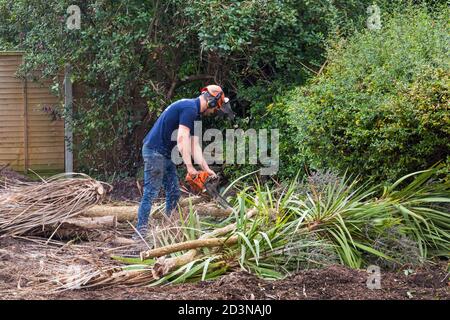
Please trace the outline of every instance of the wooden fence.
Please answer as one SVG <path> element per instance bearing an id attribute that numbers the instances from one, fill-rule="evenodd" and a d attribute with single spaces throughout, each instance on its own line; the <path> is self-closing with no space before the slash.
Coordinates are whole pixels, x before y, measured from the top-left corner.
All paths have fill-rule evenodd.
<path id="1" fill-rule="evenodd" d="M 29 169 L 37 171 L 64 171 L 64 121 L 58 118 L 54 119 L 44 108 L 53 108 L 59 103 L 58 98 L 50 92 L 50 81 L 37 83 L 29 80 L 22 80 L 16 76 L 16 72 L 22 61 L 24 55 L 19 52 L 0 52 L 0 167 L 8 163 L 12 169 L 25 172 Z"/>

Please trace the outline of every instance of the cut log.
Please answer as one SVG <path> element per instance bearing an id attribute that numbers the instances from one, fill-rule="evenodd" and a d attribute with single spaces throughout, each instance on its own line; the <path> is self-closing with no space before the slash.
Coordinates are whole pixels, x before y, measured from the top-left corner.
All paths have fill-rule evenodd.
<path id="1" fill-rule="evenodd" d="M 199 204 L 194 207 L 194 208 L 198 215 L 201 216 L 208 216 L 220 218 L 227 218 L 233 211 L 234 210 L 230 208 L 228 209 L 224 209 L 219 207 L 215 204 Z"/>
<path id="2" fill-rule="evenodd" d="M 102 205 L 98 205 L 89 209 L 83 213 L 83 216 L 88 217 L 92 217 L 115 216 L 118 222 L 122 222 L 133 221 L 137 219 L 137 214 L 139 207 L 138 205 L 130 206 L 120 206 Z M 204 200 L 199 197 L 190 198 L 194 209 L 200 216 L 209 216 L 222 218 L 226 218 L 232 213 L 232 209 L 224 209 L 220 208 L 215 204 L 198 204 Z M 152 213 L 152 217 L 158 219 L 162 218 L 163 212 L 157 210 Z M 180 201 L 180 207 L 189 207 L 189 200 L 187 198 Z"/>
<path id="3" fill-rule="evenodd" d="M 179 205 L 182 207 L 188 207 L 190 204 L 195 205 L 201 203 L 205 201 L 202 197 L 196 196 L 193 197 L 185 198 L 179 201 Z"/>
<path id="4" fill-rule="evenodd" d="M 97 217 L 80 217 L 68 219 L 61 224 L 61 227 L 68 228 L 78 228 L 82 229 L 95 230 L 105 228 L 115 228 L 117 225 L 117 218 L 112 215 L 107 216 Z"/>
<path id="5" fill-rule="evenodd" d="M 34 230 L 33 234 L 54 235 L 59 238 L 64 239 L 78 237 L 91 239 L 99 236 L 101 231 L 114 229 L 117 225 L 117 220 L 115 216 L 104 216 L 102 217 L 80 217 L 68 219 L 59 224 L 47 225 L 45 227 Z"/>
<path id="6" fill-rule="evenodd" d="M 83 216 L 88 217 L 97 217 L 112 216 L 116 217 L 117 222 L 133 221 L 137 218 L 138 206 L 114 206 L 102 205 L 98 205 L 89 209 L 83 213 Z"/>
<path id="7" fill-rule="evenodd" d="M 88 217 L 98 217 L 114 215 L 120 223 L 129 221 L 131 222 L 136 220 L 139 206 L 117 206 L 103 205 L 99 205 L 90 209 L 83 213 L 83 216 Z M 163 214 L 160 210 L 156 210 L 151 214 L 152 218 L 161 219 Z"/>
<path id="8" fill-rule="evenodd" d="M 175 269 L 184 265 L 194 260 L 198 253 L 198 247 L 191 249 L 182 255 L 177 257 L 169 258 L 162 257 L 157 260 L 152 269 L 153 278 L 158 279 L 167 274 Z M 235 222 L 222 228 L 216 229 L 211 232 L 202 235 L 198 240 L 202 240 L 221 237 L 235 230 L 237 226 Z M 246 218 L 249 219 L 258 212 L 256 208 L 253 208 L 246 213 Z M 150 251 L 146 251 L 140 253 L 141 260 L 145 260 L 147 255 L 152 253 L 147 253 Z M 177 244 L 180 245 L 178 248 L 180 248 L 181 244 Z"/>
<path id="9" fill-rule="evenodd" d="M 198 239 L 170 245 L 154 249 L 141 253 L 141 260 L 146 260 L 146 259 L 159 257 L 167 255 L 171 253 L 193 249 L 211 247 L 215 247 L 235 244 L 238 240 L 238 236 L 233 236 L 228 238 L 224 237 L 218 238 Z"/>

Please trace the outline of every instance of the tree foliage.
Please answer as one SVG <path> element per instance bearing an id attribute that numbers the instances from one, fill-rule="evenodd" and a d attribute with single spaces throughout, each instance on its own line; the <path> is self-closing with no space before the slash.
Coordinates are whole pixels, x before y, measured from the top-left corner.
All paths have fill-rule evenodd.
<path id="1" fill-rule="evenodd" d="M 368 31 L 357 33 L 346 41 L 338 41 L 329 53 L 329 64 L 324 74 L 314 79 L 309 85 L 296 89 L 290 93 L 281 107 L 289 108 L 293 125 L 298 129 L 295 140 L 301 148 L 300 157 L 315 167 L 330 167 L 376 177 L 394 179 L 408 172 L 429 167 L 439 161 L 444 161 L 449 158 L 450 142 L 449 89 L 448 28 L 449 10 L 443 7 L 438 15 L 434 16 L 424 9 L 410 7 L 385 17 L 383 28 L 378 31 Z"/>
<path id="2" fill-rule="evenodd" d="M 239 89 L 247 89 L 255 86 L 268 85 L 277 78 L 280 83 L 301 83 L 319 69 L 323 59 L 325 40 L 330 34 L 347 30 L 354 20 L 362 23 L 368 1 L 347 1 L 269 0 L 263 1 L 249 0 L 233 1 L 204 0 L 200 1 L 186 0 L 132 0 L 128 1 L 94 0 L 76 2 L 65 0 L 41 1 L 21 0 L 0 0 L 0 49 L 23 50 L 27 53 L 23 72 L 29 74 L 36 70 L 42 70 L 44 76 L 55 77 L 63 71 L 65 64 L 72 64 L 74 82 L 82 85 L 75 107 L 74 126 L 79 141 L 76 145 L 79 163 L 86 169 L 95 169 L 104 172 L 133 170 L 139 161 L 141 141 L 160 111 L 171 101 L 180 97 L 191 97 L 204 83 L 213 82 L 223 85 L 230 96 L 236 97 Z M 81 9 L 81 30 L 66 29 L 67 7 L 76 3 Z M 233 103 L 240 116 L 246 118 L 249 110 L 247 97 L 240 95 Z"/>
<path id="3" fill-rule="evenodd" d="M 280 128 L 281 175 L 292 176 L 302 165 L 348 167 L 370 174 L 393 176 L 431 163 L 445 156 L 447 132 L 442 133 L 442 123 L 447 119 L 438 111 L 445 107 L 446 73 L 448 65 L 443 64 L 442 46 L 448 40 L 425 12 L 421 11 L 417 22 L 411 13 L 386 24 L 380 32 L 365 32 L 369 0 L 332 1 L 286 0 L 199 0 L 132 0 L 128 1 L 90 0 L 77 3 L 67 0 L 40 1 L 22 0 L 0 0 L 0 49 L 26 51 L 22 74 L 34 74 L 36 70 L 42 70 L 42 76 L 54 78 L 56 90 L 64 67 L 68 63 L 73 67 L 72 80 L 78 85 L 73 122 L 77 138 L 76 149 L 80 170 L 110 173 L 114 171 L 135 173 L 140 164 L 140 150 L 143 137 L 163 108 L 177 98 L 193 97 L 204 84 L 214 82 L 224 86 L 239 116 L 236 124 L 241 128 Z M 285 93 L 318 74 L 326 58 L 325 49 L 330 39 L 344 39 L 356 32 L 347 43 L 338 45 L 330 51 L 329 64 L 325 72 L 304 89 Z M 68 30 L 66 26 L 67 8 L 72 4 L 78 4 L 81 9 L 81 30 Z M 392 1 L 378 0 L 385 18 L 393 6 Z M 213 120 L 203 125 L 225 128 L 231 124 Z M 236 175 L 255 168 L 246 166 L 232 168 Z M 430 8 L 443 1 L 426 1 Z M 400 19 L 411 19 L 411 25 Z M 409 1 L 395 0 L 401 4 Z"/>

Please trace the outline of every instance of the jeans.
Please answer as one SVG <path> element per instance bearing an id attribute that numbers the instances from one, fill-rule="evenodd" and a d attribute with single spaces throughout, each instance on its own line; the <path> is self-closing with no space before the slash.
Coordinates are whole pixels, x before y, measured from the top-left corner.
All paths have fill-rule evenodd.
<path id="1" fill-rule="evenodd" d="M 138 217 L 137 230 L 141 233 L 147 229 L 149 216 L 153 202 L 158 195 L 162 186 L 164 187 L 166 196 L 166 215 L 170 216 L 172 212 L 175 208 L 180 197 L 179 183 L 175 165 L 170 159 L 165 157 L 156 151 L 148 148 L 144 145 L 143 149 L 144 169 L 144 183 L 143 194 L 138 212 Z"/>

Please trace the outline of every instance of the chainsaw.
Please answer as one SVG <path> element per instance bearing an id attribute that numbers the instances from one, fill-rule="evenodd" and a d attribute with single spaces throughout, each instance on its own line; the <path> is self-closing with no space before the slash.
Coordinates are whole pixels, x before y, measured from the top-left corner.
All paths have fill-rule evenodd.
<path id="1" fill-rule="evenodd" d="M 199 171 L 198 175 L 191 175 L 188 173 L 185 180 L 193 192 L 198 194 L 206 192 L 212 198 L 222 207 L 225 209 L 232 208 L 232 207 L 220 194 L 218 190 L 220 180 L 219 176 L 211 176 L 205 171 Z"/>

